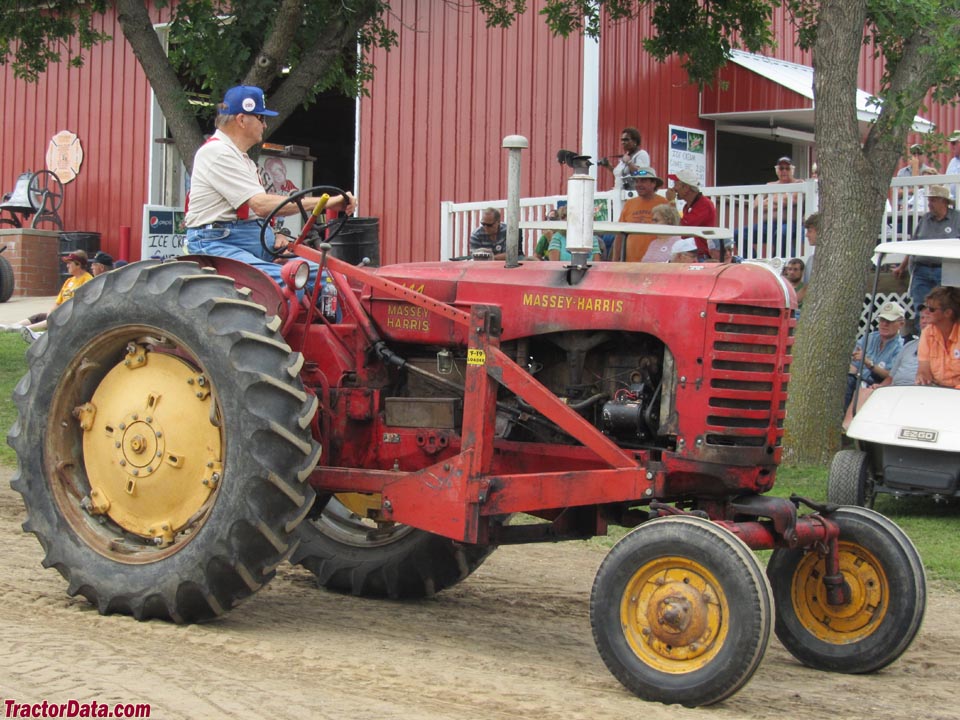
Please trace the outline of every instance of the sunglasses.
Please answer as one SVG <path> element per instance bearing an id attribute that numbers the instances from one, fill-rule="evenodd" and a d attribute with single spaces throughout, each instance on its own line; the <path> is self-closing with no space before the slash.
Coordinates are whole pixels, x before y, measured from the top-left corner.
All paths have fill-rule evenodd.
<path id="1" fill-rule="evenodd" d="M 481 222 L 480 224 L 485 227 L 491 227 L 495 225 L 497 223 L 493 222 Z"/>
<path id="2" fill-rule="evenodd" d="M 251 114 L 247 116 L 256 118 L 261 124 L 266 125 L 267 121 L 265 116 L 261 115 Z"/>
<path id="3" fill-rule="evenodd" d="M 919 307 L 919 311 L 937 312 L 942 308 L 932 306 L 925 304 L 921 304 Z"/>

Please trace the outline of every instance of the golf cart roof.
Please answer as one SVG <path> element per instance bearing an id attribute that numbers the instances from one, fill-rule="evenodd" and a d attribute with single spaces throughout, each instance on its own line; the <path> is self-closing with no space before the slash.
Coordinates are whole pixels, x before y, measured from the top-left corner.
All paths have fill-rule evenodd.
<path id="1" fill-rule="evenodd" d="M 892 254 L 919 257 L 928 257 L 955 260 L 960 260 L 960 239 L 943 239 L 889 242 L 879 244 L 875 249 L 875 253 L 886 255 Z"/>

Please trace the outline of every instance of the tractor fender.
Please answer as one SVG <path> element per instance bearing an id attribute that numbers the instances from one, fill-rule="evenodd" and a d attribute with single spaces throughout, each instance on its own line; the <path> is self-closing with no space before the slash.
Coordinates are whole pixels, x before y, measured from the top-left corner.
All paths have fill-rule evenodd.
<path id="1" fill-rule="evenodd" d="M 244 262 L 230 258 L 206 255 L 184 255 L 176 257 L 176 261 L 187 261 L 196 263 L 203 267 L 212 268 L 217 274 L 233 278 L 237 288 L 246 288 L 250 290 L 250 300 L 263 306 L 268 314 L 279 317 L 283 327 L 290 311 L 289 300 L 272 278 L 260 270 Z"/>

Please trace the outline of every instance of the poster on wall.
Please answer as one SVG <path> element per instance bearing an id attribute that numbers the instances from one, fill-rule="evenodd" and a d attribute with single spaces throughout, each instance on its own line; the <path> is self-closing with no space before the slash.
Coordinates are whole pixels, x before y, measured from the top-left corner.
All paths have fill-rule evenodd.
<path id="1" fill-rule="evenodd" d="M 300 158 L 286 158 L 271 155 L 267 156 L 261 155 L 258 162 L 263 187 L 266 193 L 280 195 L 291 195 L 304 188 L 304 160 Z M 297 213 L 276 219 L 274 227 L 275 231 L 285 228 L 294 238 L 298 235 L 302 227 L 302 217 Z"/>
<path id="2" fill-rule="evenodd" d="M 184 213 L 180 208 L 152 205 L 144 205 L 143 228 L 140 259 L 157 259 L 164 260 L 170 257 L 185 254 L 185 229 L 183 221 Z"/>
<path id="3" fill-rule="evenodd" d="M 669 125 L 670 146 L 669 151 L 668 175 L 673 175 L 682 170 L 692 170 L 696 173 L 702 187 L 707 184 L 706 169 L 706 133 L 701 130 L 672 125 Z"/>

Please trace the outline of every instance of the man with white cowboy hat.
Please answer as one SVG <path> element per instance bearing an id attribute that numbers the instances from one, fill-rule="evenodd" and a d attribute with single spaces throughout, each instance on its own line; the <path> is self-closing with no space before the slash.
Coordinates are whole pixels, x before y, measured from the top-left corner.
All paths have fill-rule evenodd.
<path id="1" fill-rule="evenodd" d="M 681 225 L 695 227 L 716 227 L 718 223 L 718 211 L 712 200 L 701 193 L 699 176 L 693 169 L 681 169 L 676 174 L 672 174 L 667 177 L 674 181 L 673 188 L 666 190 L 666 198 L 673 203 L 677 197 L 684 203 L 682 211 Z M 715 242 L 716 247 L 711 249 L 707 240 L 702 238 L 695 238 L 699 255 L 703 258 L 710 256 L 719 259 L 724 255 L 720 242 Z"/>
<path id="2" fill-rule="evenodd" d="M 928 211 L 920 220 L 912 235 L 910 240 L 950 238 L 960 239 L 960 212 L 953 208 L 954 202 L 948 187 L 944 185 L 934 184 L 927 189 L 927 201 Z M 912 301 L 915 315 L 927 294 L 935 287 L 941 285 L 942 273 L 940 260 L 936 258 L 905 258 L 894 272 L 895 276 L 900 277 L 906 269 L 909 263 L 911 277 L 909 293 Z"/>

